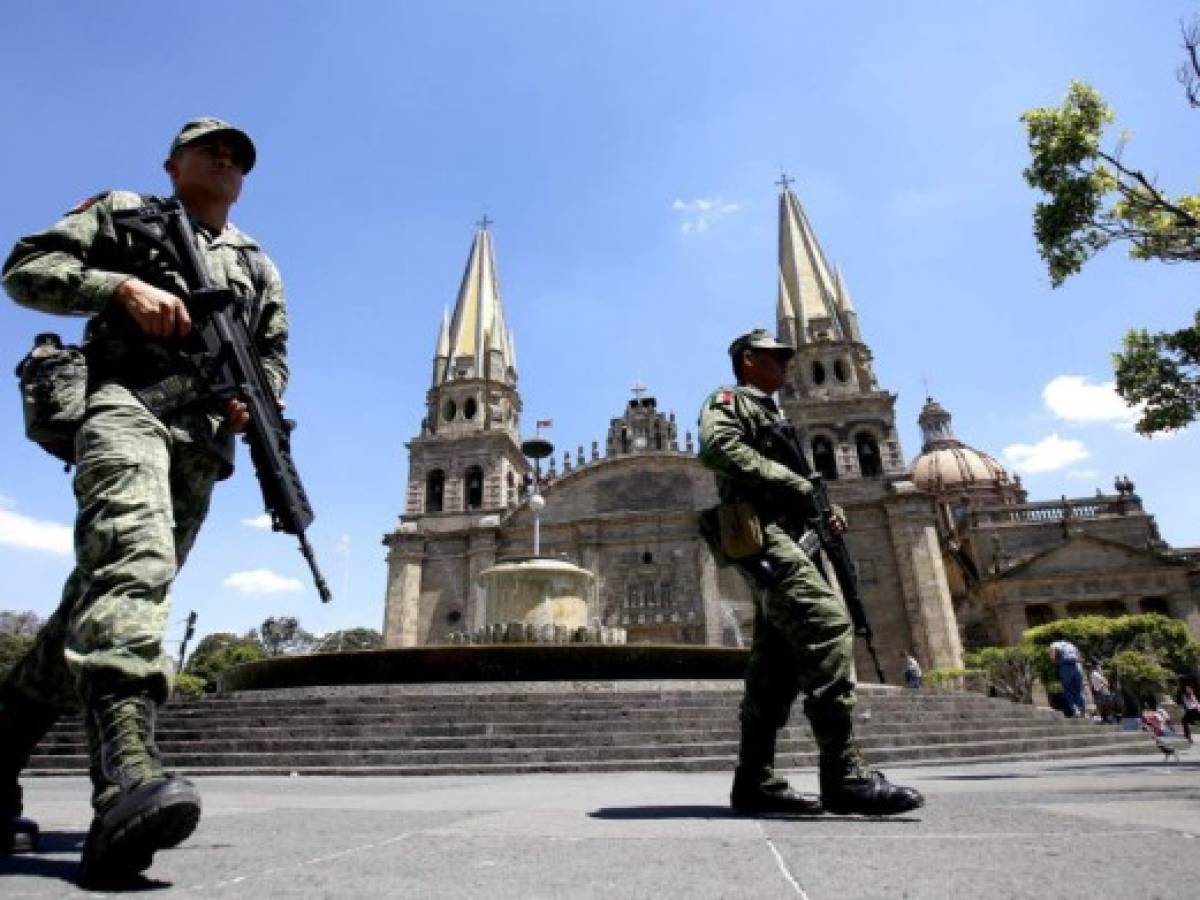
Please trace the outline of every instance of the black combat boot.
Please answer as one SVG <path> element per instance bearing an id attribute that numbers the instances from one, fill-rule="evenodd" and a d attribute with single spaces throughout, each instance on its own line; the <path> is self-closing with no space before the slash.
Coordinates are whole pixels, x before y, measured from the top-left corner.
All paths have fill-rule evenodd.
<path id="1" fill-rule="evenodd" d="M 838 814 L 854 814 L 870 816 L 883 816 L 900 814 L 921 807 L 924 803 L 924 797 L 915 789 L 890 783 L 881 772 L 867 765 L 856 748 L 851 744 L 841 755 L 827 759 L 823 756 L 820 765 L 821 799 L 827 812 Z"/>
<path id="2" fill-rule="evenodd" d="M 730 796 L 732 810 L 744 815 L 812 816 L 822 814 L 823 808 L 820 799 L 814 795 L 801 793 L 793 789 L 787 781 L 773 772 L 777 730 L 769 725 L 743 723 L 739 759 Z"/>
<path id="3" fill-rule="evenodd" d="M 37 744 L 58 718 L 58 710 L 23 699 L 6 690 L 0 697 L 0 855 L 38 850 L 39 830 L 35 822 L 23 816 L 22 790 L 18 782 L 19 775 Z"/>
<path id="4" fill-rule="evenodd" d="M 82 852 L 81 883 L 90 886 L 120 885 L 150 867 L 155 851 L 176 846 L 193 833 L 201 815 L 200 797 L 191 781 L 165 773 L 153 736 L 157 703 L 147 692 L 117 691 L 90 700 L 85 711 L 95 816 Z"/>

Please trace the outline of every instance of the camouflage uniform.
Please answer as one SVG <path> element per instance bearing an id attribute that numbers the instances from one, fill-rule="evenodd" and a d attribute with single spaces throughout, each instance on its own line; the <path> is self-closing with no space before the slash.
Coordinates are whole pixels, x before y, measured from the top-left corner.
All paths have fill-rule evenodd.
<path id="1" fill-rule="evenodd" d="M 915 809 L 924 803 L 919 791 L 892 784 L 862 759 L 853 738 L 853 630 L 845 608 L 800 544 L 804 522 L 816 514 L 811 502 L 812 484 L 800 474 L 767 456 L 771 426 L 784 420 L 774 400 L 761 388 L 776 389 L 785 382 L 787 360 L 796 352 L 760 328 L 736 339 L 729 348 L 740 385 L 716 390 L 706 401 L 700 420 L 700 460 L 715 473 L 722 504 L 750 504 L 762 526 L 762 549 L 738 563 L 757 600 L 754 633 L 741 711 L 741 740 L 730 802 L 735 810 L 747 814 L 811 815 L 821 812 L 891 815 Z M 773 771 L 777 731 L 786 724 L 793 701 L 804 691 L 804 708 L 819 750 L 821 798 L 797 792 Z"/>
<path id="2" fill-rule="evenodd" d="M 747 575 L 756 603 L 755 627 L 741 711 L 743 731 L 776 730 L 785 726 L 794 700 L 802 690 L 806 696 L 804 707 L 823 757 L 838 757 L 848 750 L 855 697 L 853 675 L 853 631 L 844 606 L 796 540 L 800 536 L 766 512 L 788 504 L 804 510 L 812 486 L 801 476 L 759 452 L 765 429 L 783 418 L 773 399 L 754 387 L 743 385 L 718 389 L 706 401 L 700 419 L 700 460 L 715 473 L 721 502 L 748 501 L 761 512 L 764 541 L 763 558 L 773 578 L 770 587 Z"/>
<path id="3" fill-rule="evenodd" d="M 187 293 L 182 278 L 159 252 L 139 246 L 115 231 L 111 212 L 143 205 L 142 195 L 117 190 L 83 202 L 47 231 L 20 239 L 3 267 L 4 286 L 17 302 L 43 312 L 91 316 L 84 334 L 90 370 L 86 417 L 76 439 L 76 567 L 67 580 L 61 602 L 27 656 L 14 668 L 2 690 L 64 710 L 74 706 L 76 696 L 92 683 L 147 682 L 160 698 L 168 694 L 171 663 L 161 644 L 169 607 L 169 588 L 206 515 L 213 484 L 233 471 L 233 439 L 221 426 L 225 414 L 209 400 L 197 400 L 159 418 L 132 391 L 175 381 L 191 371 L 178 348 L 144 337 L 122 311 L 108 304 L 119 284 L 131 275 L 178 295 Z M 201 255 L 217 287 L 229 287 L 242 303 L 273 387 L 281 394 L 286 382 L 287 317 L 280 275 L 252 238 L 229 224 L 217 235 L 193 220 Z"/>

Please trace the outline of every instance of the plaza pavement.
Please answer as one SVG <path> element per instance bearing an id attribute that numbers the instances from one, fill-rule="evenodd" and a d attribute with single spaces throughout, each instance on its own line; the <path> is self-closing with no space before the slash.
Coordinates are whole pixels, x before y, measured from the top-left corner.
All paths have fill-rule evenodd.
<path id="1" fill-rule="evenodd" d="M 599 898 L 916 898 L 1136 898 L 1200 896 L 1200 745 L 1175 764 L 1140 756 L 896 768 L 888 776 L 923 790 L 928 805 L 909 817 L 887 820 L 827 817 L 809 820 L 755 820 L 732 817 L 725 805 L 729 776 L 715 773 L 650 773 L 388 778 L 197 778 L 206 808 L 199 830 L 183 847 L 159 854 L 139 893 L 152 897 Z M 26 779 L 27 810 L 44 824 L 43 852 L 0 860 L 0 898 L 84 896 L 74 882 L 79 848 L 90 817 L 86 781 L 78 778 Z M 813 771 L 792 773 L 800 788 L 816 789 Z"/>

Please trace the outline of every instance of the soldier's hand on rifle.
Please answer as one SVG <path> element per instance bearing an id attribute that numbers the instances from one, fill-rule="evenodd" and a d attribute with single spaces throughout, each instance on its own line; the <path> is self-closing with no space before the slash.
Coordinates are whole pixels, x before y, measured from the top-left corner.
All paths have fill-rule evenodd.
<path id="1" fill-rule="evenodd" d="M 226 403 L 226 420 L 225 424 L 229 431 L 235 434 L 243 433 L 248 426 L 250 420 L 248 406 L 239 399 L 228 399 Z"/>
<path id="2" fill-rule="evenodd" d="M 830 527 L 835 534 L 844 534 L 848 529 L 848 523 L 846 519 L 844 511 L 840 506 L 832 505 L 828 519 Z"/>
<path id="3" fill-rule="evenodd" d="M 113 300 L 127 312 L 141 331 L 148 336 L 165 339 L 185 336 L 191 329 L 191 321 L 185 305 L 177 296 L 153 286 L 135 277 L 131 277 L 118 285 Z"/>

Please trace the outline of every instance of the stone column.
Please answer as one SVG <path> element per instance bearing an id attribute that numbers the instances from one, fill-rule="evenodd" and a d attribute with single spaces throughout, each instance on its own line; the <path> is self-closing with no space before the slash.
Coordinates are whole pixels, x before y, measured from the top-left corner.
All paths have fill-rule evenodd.
<path id="1" fill-rule="evenodd" d="M 388 577 L 383 634 L 385 648 L 419 646 L 418 625 L 419 621 L 424 539 L 416 530 L 415 523 L 404 523 L 398 530 L 384 539 L 390 550 L 387 555 Z"/>
<path id="2" fill-rule="evenodd" d="M 895 484 L 895 493 L 885 500 L 892 547 L 899 571 L 901 592 L 915 651 L 927 668 L 956 668 L 962 666 L 962 648 L 936 532 L 936 511 L 928 495 L 917 493 L 909 481 Z"/>
<path id="3" fill-rule="evenodd" d="M 486 593 L 479 577 L 482 572 L 496 563 L 496 528 L 487 527 L 471 531 L 468 537 L 467 548 L 467 572 L 468 586 L 466 594 L 466 608 L 463 612 L 463 630 L 472 631 L 487 624 Z"/>

